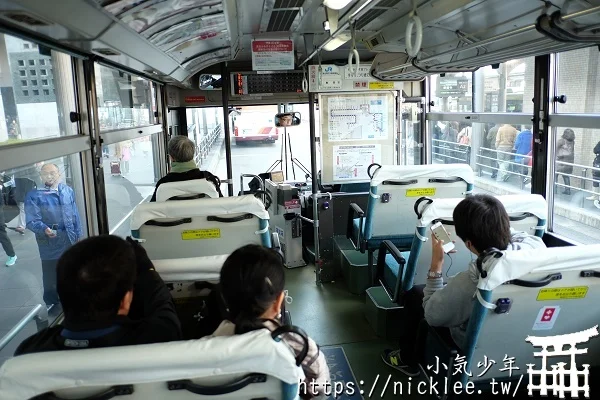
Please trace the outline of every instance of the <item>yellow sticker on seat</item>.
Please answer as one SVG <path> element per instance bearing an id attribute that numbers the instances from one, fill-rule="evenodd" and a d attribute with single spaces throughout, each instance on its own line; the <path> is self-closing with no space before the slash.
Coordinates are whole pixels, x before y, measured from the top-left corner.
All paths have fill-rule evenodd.
<path id="1" fill-rule="evenodd" d="M 436 192 L 436 188 L 414 188 L 412 189 L 407 189 L 406 192 L 406 197 L 417 197 L 430 196 L 434 196 Z"/>
<path id="2" fill-rule="evenodd" d="M 185 240 L 212 239 L 219 238 L 221 237 L 220 233 L 220 229 L 216 228 L 210 229 L 204 229 L 190 230 L 186 230 L 182 232 L 182 239 Z"/>
<path id="3" fill-rule="evenodd" d="M 587 286 L 578 286 L 574 287 L 548 288 L 540 289 L 537 297 L 537 301 L 555 300 L 559 300 L 576 299 L 585 298 L 587 294 L 588 288 Z"/>

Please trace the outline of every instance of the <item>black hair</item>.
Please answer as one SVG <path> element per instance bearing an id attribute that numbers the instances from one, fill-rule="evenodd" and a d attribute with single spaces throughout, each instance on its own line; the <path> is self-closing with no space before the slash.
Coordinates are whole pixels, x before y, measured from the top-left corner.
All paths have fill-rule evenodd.
<path id="1" fill-rule="evenodd" d="M 220 273 L 220 286 L 224 301 L 228 309 L 230 321 L 236 325 L 235 333 L 239 334 L 262 328 L 263 319 L 261 317 L 283 291 L 285 286 L 285 277 L 283 261 L 280 255 L 273 250 L 259 245 L 250 244 L 235 250 L 225 261 Z"/>
<path id="2" fill-rule="evenodd" d="M 136 259 L 134 249 L 128 242 L 118 236 L 110 235 L 102 235 L 88 238 L 77 243 L 66 251 L 59 260 L 57 266 L 57 291 L 63 307 L 66 322 L 78 323 L 95 322 L 109 322 L 116 317 L 121 301 L 127 292 L 133 290 L 136 277 Z"/>
<path id="3" fill-rule="evenodd" d="M 493 196 L 485 194 L 477 194 L 468 196 L 457 205 L 453 213 L 453 218 L 457 236 L 465 242 L 470 241 L 475 249 L 480 253 L 492 247 L 502 250 L 506 250 L 511 242 L 510 225 L 510 219 L 503 205 L 498 199 Z"/>

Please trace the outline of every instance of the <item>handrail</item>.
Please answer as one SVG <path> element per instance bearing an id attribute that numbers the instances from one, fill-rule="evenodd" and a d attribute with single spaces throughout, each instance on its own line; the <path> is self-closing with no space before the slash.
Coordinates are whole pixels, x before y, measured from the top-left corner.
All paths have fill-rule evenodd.
<path id="1" fill-rule="evenodd" d="M 0 351 L 22 331 L 28 323 L 32 321 L 36 317 L 38 316 L 39 312 L 43 307 L 42 304 L 38 304 L 11 329 L 0 341 Z"/>
<path id="2" fill-rule="evenodd" d="M 349 28 L 351 24 L 363 17 L 365 14 L 378 4 L 382 0 L 369 0 L 361 5 L 357 10 L 352 12 L 348 19 L 334 32 L 326 39 L 303 60 L 297 67 L 301 67 L 309 61 L 316 55 L 331 41 Z"/>

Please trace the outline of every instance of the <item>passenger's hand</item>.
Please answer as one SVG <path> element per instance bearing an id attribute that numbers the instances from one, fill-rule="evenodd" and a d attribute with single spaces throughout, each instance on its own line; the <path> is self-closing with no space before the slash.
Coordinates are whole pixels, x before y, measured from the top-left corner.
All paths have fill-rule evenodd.
<path id="1" fill-rule="evenodd" d="M 56 237 L 56 235 L 53 231 L 53 230 L 48 227 L 45 229 L 45 233 L 48 237 L 52 238 Z"/>
<path id="2" fill-rule="evenodd" d="M 132 246 L 134 250 L 136 258 L 137 265 L 137 269 L 138 273 L 139 273 L 154 269 L 153 265 L 147 254 L 146 250 L 135 240 L 130 237 L 125 238 Z"/>
<path id="3" fill-rule="evenodd" d="M 442 240 L 438 240 L 435 235 L 431 235 L 432 247 L 432 255 L 431 268 L 432 272 L 441 272 L 443 268 L 444 258 L 445 253 L 443 247 L 444 243 Z M 457 251 L 453 249 L 448 253 L 454 253 Z M 451 241 L 454 243 L 456 241 Z"/>

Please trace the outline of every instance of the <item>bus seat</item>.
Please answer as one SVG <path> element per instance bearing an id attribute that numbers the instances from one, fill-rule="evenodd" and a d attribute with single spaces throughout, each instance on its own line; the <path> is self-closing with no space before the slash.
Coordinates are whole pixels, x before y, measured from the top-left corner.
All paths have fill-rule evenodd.
<path id="1" fill-rule="evenodd" d="M 194 339 L 210 335 L 226 316 L 226 309 L 218 290 L 220 272 L 224 262 L 233 251 L 249 243 L 271 247 L 279 241 L 275 239 L 276 233 L 269 233 L 269 215 L 262 201 L 253 195 L 235 197 L 226 197 L 144 203 L 135 207 L 131 220 L 131 233 L 146 250 L 157 271 L 170 289 L 182 326 L 183 338 Z"/>
<path id="2" fill-rule="evenodd" d="M 453 212 L 457 204 L 461 202 L 464 198 L 436 199 L 421 198 L 415 204 L 415 208 L 420 215 L 416 225 L 416 231 L 410 251 L 400 253 L 406 261 L 405 275 L 398 279 L 398 264 L 395 259 L 388 254 L 385 260 L 385 265 L 377 265 L 377 277 L 392 301 L 397 302 L 403 292 L 410 290 L 413 286 L 425 284 L 431 260 L 431 247 L 429 243 L 431 236 L 430 226 L 439 221 L 443 223 L 451 238 L 455 239 L 456 253 L 447 255 L 451 260 L 445 260 L 445 275 L 451 276 L 467 269 L 474 256 L 457 236 L 453 222 Z M 496 197 L 504 206 L 509 216 L 512 230 L 542 237 L 545 231 L 547 216 L 547 202 L 541 195 L 525 194 L 523 195 L 502 195 Z"/>
<path id="3" fill-rule="evenodd" d="M 158 187 L 156 195 L 156 201 L 161 202 L 169 200 L 178 200 L 207 198 L 219 198 L 219 195 L 214 184 L 206 179 L 196 179 L 193 180 L 163 183 Z"/>
<path id="4" fill-rule="evenodd" d="M 501 371 L 508 358 L 512 358 L 518 370 L 513 370 L 512 379 L 519 380 L 522 374 L 527 379 L 529 364 L 534 364 L 533 370 L 541 370 L 542 358 L 533 354 L 546 350 L 549 355 L 562 349 L 565 355 L 561 357 L 547 357 L 549 376 L 559 360 L 567 362 L 566 369 L 570 367 L 570 344 L 577 342 L 571 334 L 581 336 L 583 341 L 575 346 L 581 349 L 587 348 L 587 353 L 576 355 L 577 370 L 582 371 L 587 363 L 591 367 L 600 367 L 600 338 L 597 338 L 600 315 L 597 305 L 600 301 L 600 244 L 576 246 L 553 247 L 542 250 L 501 251 L 490 249 L 479 257 L 481 270 L 488 275 L 481 274 L 473 302 L 473 310 L 468 324 L 465 348 L 461 350 L 446 347 L 444 354 L 433 354 L 429 348 L 443 348 L 440 337 L 433 328 L 424 329 L 426 340 L 420 363 L 427 375 L 434 375 L 425 367 L 438 360 L 448 365 L 456 365 L 458 357 L 468 363 L 464 373 L 448 377 L 461 380 L 464 388 L 468 380 L 477 384 L 483 382 L 489 387 L 489 381 L 493 378 L 497 381 L 509 378 L 508 371 Z M 496 365 L 480 377 L 484 360 L 494 360 Z M 543 349 L 539 343 L 545 341 L 550 348 Z M 561 340 L 566 346 L 553 347 Z M 445 376 L 436 376 L 436 380 L 443 380 Z M 554 339 L 550 336 L 565 335 Z"/>
<path id="5" fill-rule="evenodd" d="M 141 240 L 141 244 L 146 250 L 150 259 L 157 264 L 157 272 L 168 274 L 169 269 L 161 270 L 160 266 L 169 265 L 173 268 L 183 268 L 184 264 L 191 266 L 197 261 L 198 270 L 209 267 L 211 260 L 215 263 L 214 267 L 219 269 L 226 257 L 239 247 L 253 243 L 271 247 L 272 242 L 268 227 L 269 215 L 262 202 L 253 195 L 234 197 L 212 198 L 192 200 L 171 201 L 141 204 L 136 207 L 131 218 L 131 229 L 133 237 Z M 181 271 L 173 273 L 180 275 Z"/>
<path id="6" fill-rule="evenodd" d="M 215 398 L 227 400 L 238 400 L 264 397 L 291 400 L 297 398 L 299 383 L 305 377 L 297 359 L 288 346 L 278 339 L 284 332 L 295 332 L 308 344 L 305 333 L 295 327 L 287 326 L 272 333 L 265 329 L 250 332 L 242 335 L 211 337 L 196 340 L 118 347 L 69 350 L 28 354 L 8 359 L 0 369 L 0 399 L 7 400 L 70 399 L 75 400 L 121 398 L 120 393 L 128 400 L 185 400 Z"/>
<path id="7" fill-rule="evenodd" d="M 387 165 L 379 167 L 373 174 L 370 184 L 370 194 L 367 205 L 367 210 L 363 211 L 356 203 L 350 204 L 347 232 L 347 238 L 351 240 L 356 250 L 369 253 L 369 270 L 372 275 L 373 285 L 376 280 L 372 256 L 373 252 L 380 247 L 384 240 L 389 240 L 401 250 L 409 250 L 413 241 L 414 231 L 413 226 L 416 222 L 417 217 L 414 211 L 415 200 L 421 197 L 426 196 L 433 198 L 448 198 L 463 197 L 473 192 L 474 174 L 472 168 L 466 164 L 438 165 L 428 165 L 405 166 L 401 165 Z"/>

